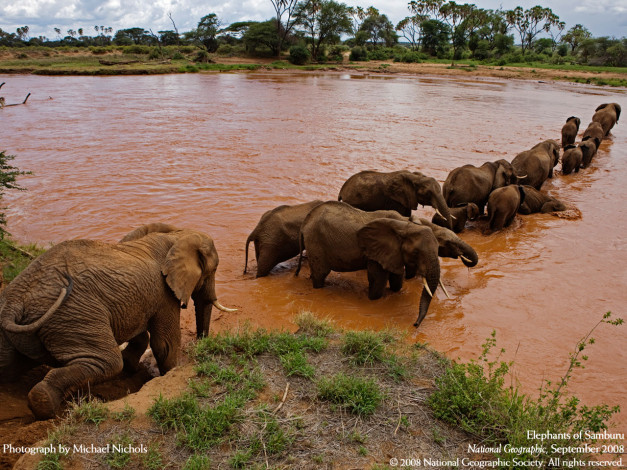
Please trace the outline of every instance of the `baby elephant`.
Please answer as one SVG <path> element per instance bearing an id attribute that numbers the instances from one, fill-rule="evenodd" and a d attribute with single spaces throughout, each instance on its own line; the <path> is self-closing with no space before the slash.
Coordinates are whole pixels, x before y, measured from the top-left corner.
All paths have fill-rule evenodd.
<path id="1" fill-rule="evenodd" d="M 490 194 L 487 205 L 489 224 L 491 230 L 500 230 L 510 225 L 519 209 L 525 200 L 525 192 L 522 186 L 512 185 L 496 189 Z"/>
<path id="2" fill-rule="evenodd" d="M 562 174 L 567 175 L 573 172 L 578 173 L 583 161 L 583 156 L 582 149 L 578 146 L 573 145 L 569 145 L 564 148 L 564 153 L 562 157 Z"/>
<path id="3" fill-rule="evenodd" d="M 566 206 L 560 201 L 530 186 L 526 185 L 522 187 L 525 193 L 525 197 L 518 210 L 519 214 L 546 213 L 566 210 Z"/>
<path id="4" fill-rule="evenodd" d="M 580 125 L 580 118 L 573 116 L 568 118 L 561 131 L 562 137 L 562 147 L 565 148 L 569 145 L 574 144 Z"/>
<path id="5" fill-rule="evenodd" d="M 473 221 L 480 215 L 478 206 L 474 203 L 466 203 L 454 208 L 450 208 L 450 212 L 453 220 L 453 226 L 452 230 L 456 233 L 460 233 L 464 230 L 466 222 L 469 220 Z M 437 213 L 432 217 L 432 223 L 446 228 L 448 227 L 447 222 L 442 216 Z"/>
<path id="6" fill-rule="evenodd" d="M 254 242 L 255 251 L 257 262 L 257 270 L 256 277 L 265 277 L 277 264 L 299 255 L 299 242 L 298 237 L 302 222 L 310 211 L 322 203 L 322 201 L 317 200 L 296 205 L 282 205 L 263 214 L 257 225 L 247 239 L 244 274 L 247 272 L 248 253 L 249 243 Z"/>
<path id="7" fill-rule="evenodd" d="M 587 168 L 596 154 L 598 148 L 600 144 L 600 140 L 597 138 L 592 139 L 588 139 L 584 141 L 579 143 L 579 147 L 582 152 L 582 159 L 581 168 Z"/>

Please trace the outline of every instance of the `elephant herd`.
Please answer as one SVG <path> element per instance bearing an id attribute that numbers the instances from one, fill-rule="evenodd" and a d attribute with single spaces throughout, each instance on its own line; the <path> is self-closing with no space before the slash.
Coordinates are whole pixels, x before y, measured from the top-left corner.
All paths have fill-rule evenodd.
<path id="1" fill-rule="evenodd" d="M 213 307 L 232 313 L 218 301 L 214 282 L 219 258 L 211 237 L 193 230 L 182 230 L 167 224 L 155 223 L 139 227 L 114 244 L 88 240 L 73 240 L 60 243 L 37 258 L 0 293 L 0 382 L 10 381 L 39 364 L 54 366 L 28 393 L 29 405 L 37 419 L 54 418 L 68 393 L 85 384 L 100 382 L 124 370 L 137 371 L 140 358 L 150 344 L 161 374 L 175 366 L 181 343 L 180 310 L 194 300 L 197 337 L 207 336 Z M 365 170 L 350 177 L 341 187 L 337 200 L 325 202 L 318 200 L 291 206 L 280 206 L 265 213 L 247 239 L 244 274 L 247 270 L 249 244 L 253 241 L 257 263 L 256 277 L 267 276 L 275 265 L 299 255 L 297 276 L 306 250 L 314 289 L 323 287 L 328 273 L 367 270 L 369 299 L 380 299 L 387 285 L 394 292 L 401 290 L 404 280 L 420 275 L 424 280 L 415 327 L 421 325 L 438 286 L 448 296 L 440 278 L 440 257 L 459 259 L 469 268 L 479 263 L 476 251 L 455 233 L 463 230 L 467 221 L 483 216 L 486 205 L 491 228 L 504 228 L 518 212 L 523 214 L 564 210 L 564 204 L 538 191 L 544 180 L 551 177 L 559 157 L 559 144 L 549 139 L 516 156 L 511 163 L 503 159 L 478 166 L 465 165 L 450 172 L 442 188 L 436 180 L 419 172 L 397 171 L 386 173 Z M 620 116 L 619 104 L 600 105 L 577 148 L 583 157 L 573 168 L 586 167 Z M 571 153 L 580 119 L 569 118 L 563 132 L 564 158 Z M 411 215 L 419 204 L 432 206 L 436 212 L 431 221 Z"/>

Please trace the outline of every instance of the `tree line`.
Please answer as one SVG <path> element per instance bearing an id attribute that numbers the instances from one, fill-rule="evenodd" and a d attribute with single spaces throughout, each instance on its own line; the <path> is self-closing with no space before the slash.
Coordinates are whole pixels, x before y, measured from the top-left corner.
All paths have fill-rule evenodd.
<path id="1" fill-rule="evenodd" d="M 0 46 L 100 46 L 117 45 L 176 46 L 195 45 L 210 53 L 238 53 L 279 56 L 289 50 L 291 58 L 303 61 L 323 61 L 341 58 L 341 52 L 351 49 L 351 60 L 384 59 L 392 58 L 408 62 L 417 62 L 430 57 L 455 60 L 466 58 L 506 63 L 537 60 L 558 63 L 571 62 L 594 65 L 627 66 L 627 38 L 594 37 L 584 25 L 577 24 L 567 29 L 565 23 L 549 8 L 538 5 L 527 9 L 519 6 L 511 10 L 479 8 L 473 4 L 439 0 L 413 0 L 408 3 L 409 15 L 394 25 L 385 14 L 373 7 L 351 7 L 335 0 L 270 0 L 275 10 L 274 17 L 263 22 L 248 21 L 226 24 L 214 13 L 203 16 L 194 29 L 180 33 L 170 13 L 173 29 L 154 32 L 138 27 L 117 30 L 114 35 L 112 27 L 94 26 L 94 35 L 87 34 L 83 28 L 64 32 L 55 27 L 57 38 L 29 37 L 29 26 L 17 28 L 15 34 L 0 30 Z"/>

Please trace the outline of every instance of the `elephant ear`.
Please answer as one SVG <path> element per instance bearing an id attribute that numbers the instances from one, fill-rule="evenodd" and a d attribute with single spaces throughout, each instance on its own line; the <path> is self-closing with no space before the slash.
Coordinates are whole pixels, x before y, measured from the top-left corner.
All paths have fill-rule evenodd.
<path id="1" fill-rule="evenodd" d="M 520 196 L 520 202 L 518 207 L 522 206 L 524 202 L 526 197 L 526 193 L 523 187 L 524 186 L 518 185 L 518 189 Z"/>
<path id="2" fill-rule="evenodd" d="M 141 226 L 130 232 L 124 237 L 120 241 L 120 243 L 136 240 L 142 238 L 150 233 L 158 232 L 161 233 L 167 233 L 178 230 L 177 228 L 171 225 L 163 223 L 152 223 Z"/>
<path id="3" fill-rule="evenodd" d="M 201 279 L 204 271 L 212 271 L 216 269 L 218 263 L 217 254 L 213 245 L 213 241 L 208 237 L 197 233 L 191 233 L 178 239 L 172 246 L 166 256 L 162 269 L 162 273 L 166 278 L 167 284 L 181 303 L 182 308 L 186 308 L 190 297 Z"/>
<path id="4" fill-rule="evenodd" d="M 607 107 L 608 105 L 608 103 L 605 103 L 600 105 L 594 110 L 597 111 L 598 111 Z"/>
<path id="5" fill-rule="evenodd" d="M 360 229 L 357 233 L 358 245 L 366 257 L 377 262 L 386 270 L 398 275 L 402 275 L 404 271 L 404 264 L 401 252 L 401 244 L 402 240 L 397 231 L 401 226 L 405 226 L 406 222 L 382 218 L 373 220 Z"/>
<path id="6" fill-rule="evenodd" d="M 615 109 L 616 111 L 616 115 L 617 117 L 616 122 L 618 123 L 620 117 L 621 111 L 621 106 L 617 104 L 614 104 Z"/>
<path id="7" fill-rule="evenodd" d="M 479 215 L 479 210 L 478 206 L 474 203 L 468 203 L 466 207 L 467 216 L 468 220 L 474 221 Z"/>
<path id="8" fill-rule="evenodd" d="M 384 191 L 385 196 L 401 204 L 402 206 L 415 211 L 418 207 L 418 201 L 416 193 L 411 177 L 406 174 L 399 173 L 392 179 L 391 184 L 385 186 Z"/>

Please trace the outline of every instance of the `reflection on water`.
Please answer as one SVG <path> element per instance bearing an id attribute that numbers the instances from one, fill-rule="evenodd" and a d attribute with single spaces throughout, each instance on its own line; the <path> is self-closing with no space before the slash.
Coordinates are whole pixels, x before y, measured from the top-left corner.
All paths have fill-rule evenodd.
<path id="1" fill-rule="evenodd" d="M 216 331 L 250 320 L 253 324 L 293 328 L 292 317 L 305 308 L 333 318 L 342 326 L 358 328 L 396 326 L 454 357 L 475 358 L 484 339 L 495 329 L 499 343 L 517 363 L 516 372 L 527 391 L 537 390 L 543 377 L 554 379 L 564 373 L 571 349 L 608 309 L 623 317 L 627 303 L 627 214 L 623 200 L 627 195 L 627 133 L 620 124 L 603 144 L 590 169 L 548 182 L 543 189 L 582 211 L 579 221 L 544 215 L 521 216 L 507 231 L 483 236 L 480 224 L 461 235 L 480 253 L 479 266 L 469 270 L 456 260 L 442 260 L 443 278 L 453 299 L 435 299 L 418 333 L 412 328 L 422 285 L 412 279 L 401 292 L 368 302 L 365 273 L 330 274 L 327 288 L 313 291 L 306 268 L 297 279 L 293 276 L 294 260 L 281 265 L 268 278 L 254 279 L 254 270 L 243 276 L 244 242 L 263 212 L 278 205 L 318 199 L 334 200 L 344 180 L 360 170 L 419 170 L 442 181 L 453 167 L 512 157 L 548 137 L 557 139 L 567 116 L 580 116 L 584 129 L 598 103 L 624 101 L 624 92 L 574 85 L 492 80 L 483 81 L 339 74 L 250 73 L 97 78 L 71 77 L 4 76 L 4 95 L 33 92 L 28 104 L 0 111 L 0 147 L 17 156 L 16 165 L 35 174 L 20 180 L 29 191 L 6 195 L 11 232 L 21 241 L 56 242 L 72 237 L 115 241 L 142 223 L 161 221 L 202 230 L 214 236 L 220 256 L 218 291 L 223 304 L 241 308 L 237 314 L 218 316 L 211 326 Z M 588 403 L 627 404 L 623 389 L 627 376 L 624 328 L 600 327 L 587 369 L 577 372 L 572 389 Z M 194 328 L 187 312 L 185 328 Z M 430 207 L 417 212 L 430 217 Z"/>

